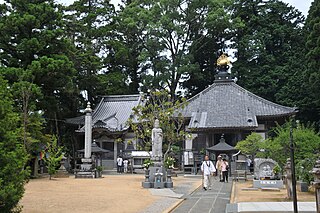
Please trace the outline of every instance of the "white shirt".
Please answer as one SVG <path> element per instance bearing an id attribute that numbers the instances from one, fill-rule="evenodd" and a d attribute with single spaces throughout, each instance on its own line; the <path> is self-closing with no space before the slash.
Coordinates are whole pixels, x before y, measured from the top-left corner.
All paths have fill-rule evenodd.
<path id="1" fill-rule="evenodd" d="M 123 163 L 125 168 L 126 167 L 128 166 L 128 160 L 124 160 Z"/>
<path id="2" fill-rule="evenodd" d="M 117 158 L 117 164 L 118 166 L 122 166 L 123 159 L 120 157 L 121 158 Z"/>
<path id="3" fill-rule="evenodd" d="M 208 160 L 210 161 L 203 161 L 202 165 L 201 166 L 201 170 L 204 174 L 205 175 L 210 175 L 212 173 L 216 172 L 216 170 L 212 162 L 213 161 Z"/>

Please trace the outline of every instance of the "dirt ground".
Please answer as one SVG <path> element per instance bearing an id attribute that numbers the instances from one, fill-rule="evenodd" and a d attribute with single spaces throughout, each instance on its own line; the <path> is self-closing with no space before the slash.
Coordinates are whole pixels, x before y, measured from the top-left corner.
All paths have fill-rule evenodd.
<path id="1" fill-rule="evenodd" d="M 244 191 L 240 189 L 245 188 L 252 188 L 253 186 L 253 182 L 251 181 L 247 181 L 245 182 L 234 182 L 234 184 L 231 199 L 231 203 L 248 202 L 278 202 L 287 201 L 286 196 L 287 194 L 286 189 L 281 189 L 280 192 L 274 191 L 276 192 L 270 191 Z M 298 202 L 299 201 L 315 201 L 315 196 L 313 193 L 309 192 L 299 192 L 297 191 Z"/>
<path id="2" fill-rule="evenodd" d="M 142 188 L 141 183 L 144 178 L 143 175 L 109 175 L 99 179 L 75 179 L 72 175 L 68 178 L 57 178 L 50 180 L 47 178 L 36 179 L 30 180 L 26 187 L 25 195 L 21 201 L 21 205 L 23 205 L 23 212 L 28 213 L 32 213 L 75 212 L 79 213 L 86 212 L 124 212 L 128 213 L 133 212 L 138 212 L 158 199 L 160 198 L 152 196 L 149 191 Z"/>
<path id="3" fill-rule="evenodd" d="M 20 203 L 23 207 L 23 213 L 54 213 L 59 212 L 77 213 L 88 212 L 103 213 L 108 212 L 131 213 L 140 212 L 154 202 L 162 198 L 160 197 L 152 196 L 149 190 L 144 189 L 141 187 L 141 183 L 144 179 L 144 175 L 105 175 L 104 178 L 96 179 L 75 179 L 73 175 L 68 178 L 54 178 L 52 181 L 47 178 L 32 179 L 25 187 L 26 190 L 23 198 Z M 186 180 L 183 176 L 173 178 L 174 185 L 177 186 Z M 194 184 L 193 188 L 197 188 L 201 182 L 200 180 L 193 183 Z"/>

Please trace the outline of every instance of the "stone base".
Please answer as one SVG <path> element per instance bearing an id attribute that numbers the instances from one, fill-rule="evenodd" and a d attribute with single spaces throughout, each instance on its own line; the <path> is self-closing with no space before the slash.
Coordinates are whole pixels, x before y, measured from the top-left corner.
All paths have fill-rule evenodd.
<path id="1" fill-rule="evenodd" d="M 281 180 L 253 180 L 253 188 L 280 188 L 280 189 L 284 187 L 283 185 L 283 181 Z"/>
<path id="2" fill-rule="evenodd" d="M 57 178 L 69 178 L 69 173 L 66 171 L 59 171 L 52 177 Z"/>
<path id="3" fill-rule="evenodd" d="M 145 188 L 152 188 L 152 183 L 150 182 L 142 182 L 142 187 Z"/>
<path id="4" fill-rule="evenodd" d="M 303 192 L 308 192 L 308 184 L 306 182 L 298 181 L 297 182 L 297 187 L 298 191 Z"/>
<path id="5" fill-rule="evenodd" d="M 75 173 L 75 178 L 95 178 L 95 172 L 93 171 L 79 171 Z"/>
<path id="6" fill-rule="evenodd" d="M 166 182 L 165 184 L 165 188 L 173 188 L 173 182 Z"/>
<path id="7" fill-rule="evenodd" d="M 160 189 L 164 188 L 165 187 L 165 183 L 163 182 L 154 182 L 154 184 L 153 188 Z"/>
<path id="8" fill-rule="evenodd" d="M 153 183 L 155 179 L 155 174 L 158 168 L 159 170 L 159 172 L 163 174 L 162 179 L 163 181 L 161 182 L 165 182 L 166 180 L 166 171 L 164 167 L 160 167 L 152 166 L 153 167 L 149 167 L 150 173 L 149 172 L 150 178 L 149 177 L 150 182 L 152 182 Z"/>

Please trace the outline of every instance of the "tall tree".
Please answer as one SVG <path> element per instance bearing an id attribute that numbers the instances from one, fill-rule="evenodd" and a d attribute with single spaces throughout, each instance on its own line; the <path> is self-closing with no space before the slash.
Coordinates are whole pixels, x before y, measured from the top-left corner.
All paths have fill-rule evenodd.
<path id="1" fill-rule="evenodd" d="M 104 82 L 98 76 L 103 76 L 104 72 L 108 71 L 105 62 L 105 57 L 108 55 L 107 42 L 110 38 L 114 20 L 115 12 L 114 6 L 110 2 L 109 0 L 78 0 L 68 7 L 66 11 L 65 19 L 67 23 L 67 33 L 75 46 L 74 52 L 72 52 L 72 60 L 77 71 L 77 83 L 80 91 L 85 92 L 88 100 L 89 101 L 94 104 L 98 95 L 102 87 L 108 87 L 108 85 L 100 85 Z"/>
<path id="2" fill-rule="evenodd" d="M 236 73 L 240 85 L 269 100 L 278 102 L 282 101 L 283 104 L 290 104 L 281 100 L 286 97 L 286 92 L 283 92 L 284 96 L 279 94 L 283 87 L 287 86 L 288 80 L 301 73 L 299 63 L 293 63 L 297 61 L 301 62 L 302 58 L 296 54 L 304 51 L 303 42 L 301 42 L 303 39 L 302 27 L 304 19 L 300 11 L 280 1 L 276 0 L 265 1 L 261 0 L 236 0 L 234 6 L 234 10 L 233 14 L 234 18 L 240 18 L 244 26 L 237 29 L 236 33 L 233 40 L 234 44 L 233 47 L 237 50 L 236 55 L 237 60 L 234 64 L 233 69 Z"/>
<path id="3" fill-rule="evenodd" d="M 307 88 L 311 95 L 311 97 L 308 101 L 308 107 L 310 114 L 309 119 L 318 123 L 318 128 L 320 128 L 320 93 L 319 95 L 320 87 L 320 41 L 319 37 L 320 33 L 320 19 L 319 15 L 320 11 L 320 0 L 314 0 L 310 8 L 306 22 L 305 26 L 306 36 L 306 47 L 307 55 L 306 53 L 307 70 L 305 73 L 307 78 L 306 79 Z"/>
<path id="4" fill-rule="evenodd" d="M 220 56 L 219 52 L 225 52 L 229 46 L 228 42 L 231 38 L 233 31 L 241 26 L 241 21 L 237 18 L 231 18 L 233 1 L 233 0 L 212 0 L 204 2 L 204 6 L 201 12 L 201 18 L 199 22 L 204 24 L 196 26 L 192 30 L 192 34 L 194 34 L 193 41 L 190 47 L 190 52 L 193 58 L 192 63 L 199 66 L 195 69 L 188 70 L 185 81 L 182 84 L 186 91 L 186 95 L 189 96 L 195 95 L 204 89 L 209 85 L 213 83 L 216 67 L 216 59 Z"/>
<path id="5" fill-rule="evenodd" d="M 136 91 L 140 90 L 145 91 L 149 89 L 169 89 L 172 96 L 175 96 L 181 82 L 191 70 L 199 68 L 192 63 L 192 56 L 189 49 L 192 43 L 195 31 L 202 26 L 207 6 L 206 1 L 198 0 L 194 1 L 176 0 L 172 1 L 166 0 L 158 0 L 154 1 L 146 0 L 135 0 L 133 1 L 125 1 L 125 7 L 123 7 L 119 15 L 119 21 L 120 24 L 118 48 L 114 58 L 124 61 L 125 68 L 130 77 L 132 89 Z"/>
<path id="6" fill-rule="evenodd" d="M 40 87 L 44 98 L 42 99 L 37 99 L 37 110 L 42 110 L 47 119 L 48 127 L 48 131 L 59 134 L 59 129 L 57 123 L 58 120 L 77 110 L 77 101 L 74 97 L 76 90 L 74 83 L 74 72 L 73 65 L 65 54 L 69 51 L 70 44 L 64 36 L 63 31 L 62 12 L 61 7 L 52 0 L 46 1 L 36 1 L 16 0 L 14 1 L 7 1 L 1 5 L 0 10 L 1 19 L 0 24 L 0 65 L 1 71 L 9 81 L 11 83 L 19 81 L 19 75 L 21 71 L 32 74 L 33 83 Z"/>
<path id="7" fill-rule="evenodd" d="M 135 93 L 139 92 L 142 81 L 142 77 L 147 67 L 144 63 L 145 61 L 143 53 L 145 49 L 148 36 L 146 32 L 146 28 L 150 21 L 150 15 L 147 9 L 142 6 L 144 1 L 138 0 L 131 1 L 123 1 L 119 11 L 115 18 L 114 33 L 113 39 L 106 42 L 109 50 L 109 53 L 107 57 L 107 62 L 109 65 L 108 69 L 113 75 L 117 75 L 118 77 L 125 76 L 128 85 L 127 91 L 122 91 L 120 92 Z"/>

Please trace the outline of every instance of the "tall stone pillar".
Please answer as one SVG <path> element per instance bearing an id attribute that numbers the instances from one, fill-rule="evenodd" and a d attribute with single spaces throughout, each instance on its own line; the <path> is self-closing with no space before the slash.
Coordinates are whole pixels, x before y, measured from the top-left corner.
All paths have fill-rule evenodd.
<path id="1" fill-rule="evenodd" d="M 90 102 L 88 102 L 87 105 L 87 107 L 84 112 L 86 113 L 85 116 L 85 150 L 84 157 L 87 159 L 91 158 L 91 154 L 92 136 L 92 110 L 90 104 Z"/>
<path id="2" fill-rule="evenodd" d="M 315 186 L 315 190 L 316 202 L 317 213 L 320 213 L 320 157 L 316 162 L 315 166 L 312 171 L 310 171 L 314 176 L 314 180 L 313 185 Z"/>

